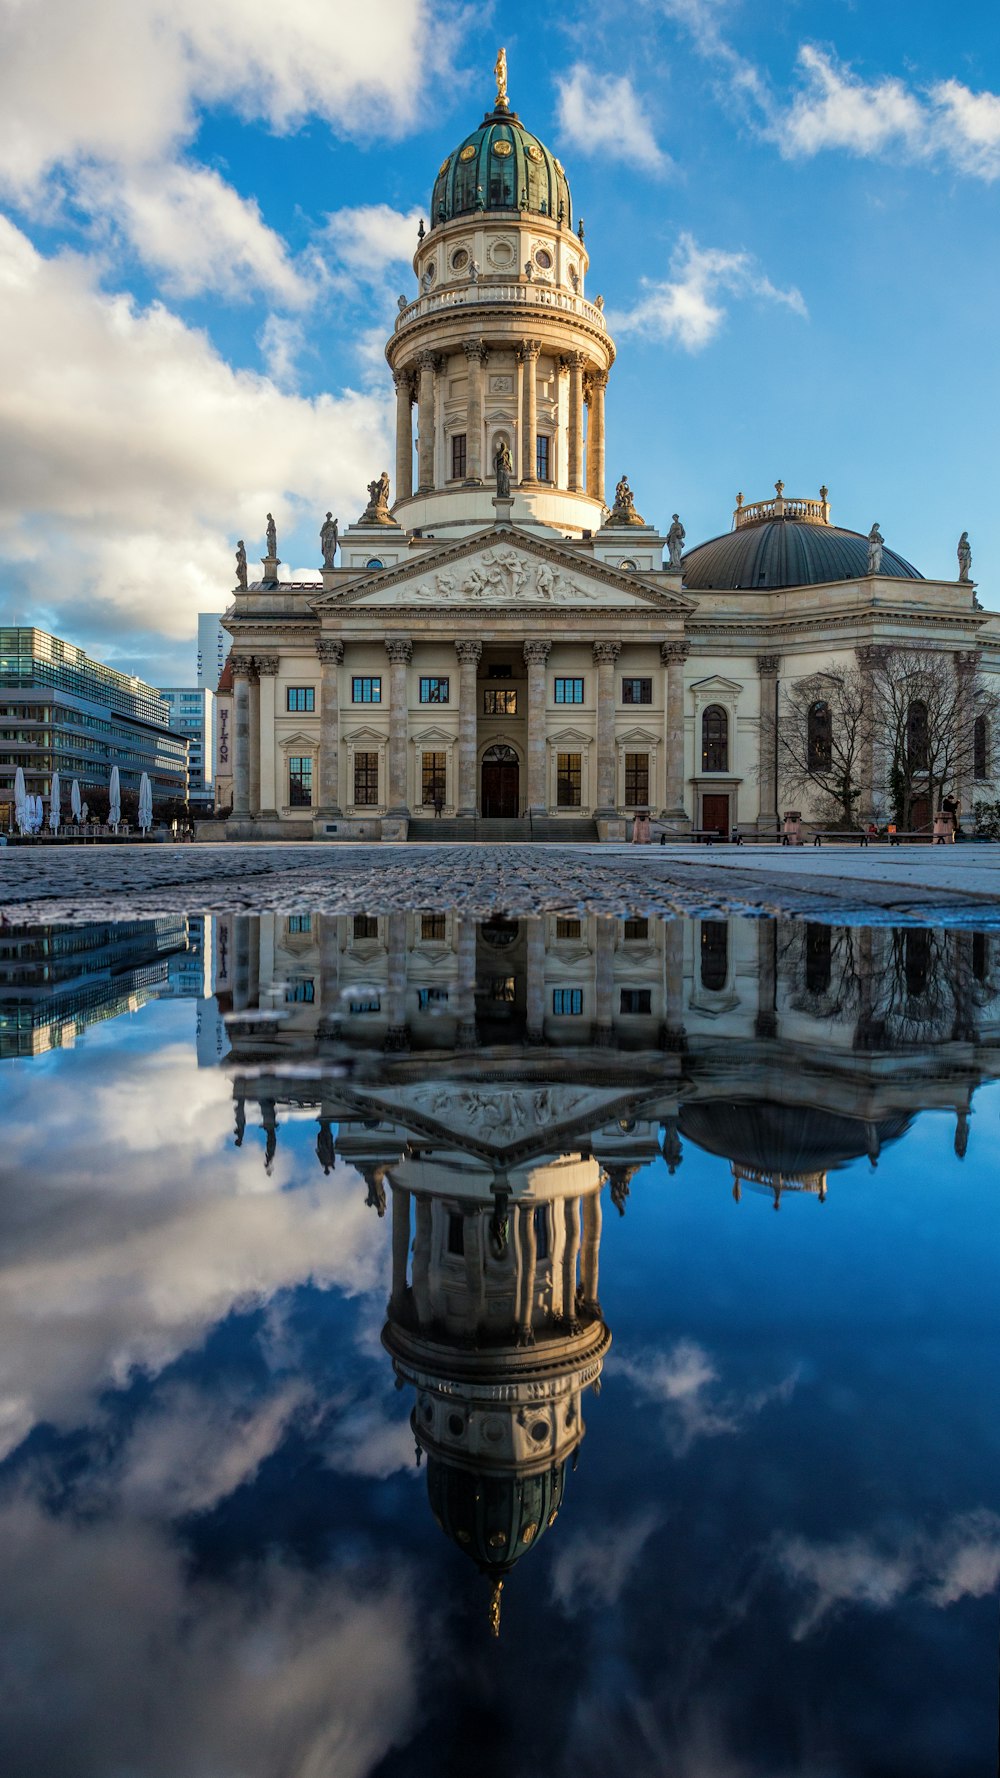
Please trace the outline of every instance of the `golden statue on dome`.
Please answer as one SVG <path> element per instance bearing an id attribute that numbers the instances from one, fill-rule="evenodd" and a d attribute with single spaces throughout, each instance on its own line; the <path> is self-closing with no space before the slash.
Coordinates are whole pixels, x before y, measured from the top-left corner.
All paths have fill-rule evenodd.
<path id="1" fill-rule="evenodd" d="M 495 106 L 496 110 L 509 110 L 507 87 L 507 61 L 505 48 L 501 47 L 498 52 L 494 70 L 497 87 Z"/>

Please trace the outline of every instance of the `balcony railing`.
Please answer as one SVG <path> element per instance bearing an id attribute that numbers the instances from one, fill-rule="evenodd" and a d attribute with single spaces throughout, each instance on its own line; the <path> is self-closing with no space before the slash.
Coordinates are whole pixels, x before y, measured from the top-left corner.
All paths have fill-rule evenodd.
<path id="1" fill-rule="evenodd" d="M 792 519 L 801 522 L 828 525 L 830 521 L 830 506 L 826 487 L 821 488 L 819 500 L 784 496 L 784 484 L 779 481 L 775 486 L 776 492 L 774 498 L 746 504 L 742 494 L 738 494 L 733 515 L 733 528 L 737 529 L 776 519 Z"/>
<path id="2" fill-rule="evenodd" d="M 602 333 L 607 333 L 607 325 L 602 309 L 578 295 L 538 282 L 521 281 L 513 283 L 494 282 L 485 277 L 476 282 L 426 293 L 400 310 L 395 323 L 396 332 L 411 322 L 439 312 L 498 303 L 552 309 L 577 316 Z"/>

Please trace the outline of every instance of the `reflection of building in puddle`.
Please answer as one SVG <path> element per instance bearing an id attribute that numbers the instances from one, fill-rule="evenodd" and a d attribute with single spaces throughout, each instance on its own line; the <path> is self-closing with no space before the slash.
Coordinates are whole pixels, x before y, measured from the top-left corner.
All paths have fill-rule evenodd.
<path id="1" fill-rule="evenodd" d="M 235 920 L 216 946 L 225 963 L 238 1138 L 242 1141 L 248 1102 L 257 1106 L 270 1166 L 284 1115 L 317 1114 L 317 1160 L 329 1171 L 338 1156 L 362 1175 L 368 1204 L 391 1223 L 393 1284 L 383 1339 L 399 1381 L 414 1389 L 413 1426 L 436 1519 L 492 1581 L 495 1619 L 502 1580 L 554 1521 L 583 1432 L 582 1393 L 597 1383 L 610 1336 L 597 1301 L 602 1192 L 623 1215 L 637 1168 L 661 1157 L 672 1175 L 683 1163 L 685 1142 L 724 1159 L 735 1196 L 763 1190 L 777 1206 L 791 1190 L 825 1198 L 830 1173 L 899 1139 L 918 1110 L 949 1107 L 956 1117 L 956 1146 L 963 1153 L 973 1090 L 996 1071 L 997 999 L 991 942 L 976 935 L 934 933 L 914 946 L 907 935 L 745 922 L 592 921 L 567 915 L 529 922 L 402 915 Z"/>
<path id="2" fill-rule="evenodd" d="M 50 925 L 21 928 L 7 927 L 0 931 L 0 1058 L 35 1055 L 71 1046 L 89 1025 L 137 1010 L 153 995 L 172 994 L 189 998 L 204 990 L 201 960 L 202 921 L 176 918 L 83 925 Z"/>

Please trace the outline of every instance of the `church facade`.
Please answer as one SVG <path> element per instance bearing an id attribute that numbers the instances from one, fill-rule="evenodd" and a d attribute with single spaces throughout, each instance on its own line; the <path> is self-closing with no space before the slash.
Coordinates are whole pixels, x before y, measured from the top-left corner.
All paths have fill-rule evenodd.
<path id="1" fill-rule="evenodd" d="M 401 839 L 433 821 L 439 833 L 529 834 L 622 839 L 635 812 L 649 810 L 670 834 L 732 828 L 771 837 L 779 830 L 782 795 L 768 728 L 780 719 L 782 685 L 864 661 L 866 649 L 921 643 L 953 656 L 956 674 L 1000 671 L 1000 630 L 976 600 L 967 551 L 956 582 L 929 581 L 880 539 L 834 526 L 826 488 L 815 498 L 738 499 L 730 531 L 685 553 L 681 520 L 660 529 L 642 518 L 625 475 L 610 489 L 605 466 L 605 401 L 617 356 L 599 298 L 586 295 L 589 260 L 564 167 L 510 108 L 501 56 L 494 109 L 440 166 L 414 258 L 418 295 L 402 298 L 386 354 L 396 390 L 395 500 L 387 471 L 370 484 L 367 510 L 341 536 L 327 515 L 320 584 L 281 580 L 272 519 L 261 579 L 250 585 L 240 544 L 237 590 L 224 622 L 232 635 L 232 838 Z M 873 762 L 858 805 L 862 820 L 880 812 Z M 992 797 L 993 762 L 979 748 L 977 774 Z M 965 809 L 974 799 L 971 781 L 950 787 Z"/>

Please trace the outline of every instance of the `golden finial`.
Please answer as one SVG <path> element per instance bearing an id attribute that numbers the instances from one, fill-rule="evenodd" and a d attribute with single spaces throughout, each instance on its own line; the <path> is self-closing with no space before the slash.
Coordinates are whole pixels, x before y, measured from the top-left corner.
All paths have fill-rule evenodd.
<path id="1" fill-rule="evenodd" d="M 504 1584 L 503 1579 L 497 1579 L 494 1585 L 490 1601 L 489 1614 L 490 1629 L 493 1637 L 498 1639 L 500 1632 L 501 1597 Z"/>
<path id="2" fill-rule="evenodd" d="M 507 61 L 505 48 L 501 47 L 498 52 L 494 69 L 497 86 L 495 105 L 496 110 L 509 110 L 507 88 Z"/>

